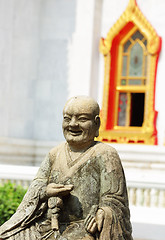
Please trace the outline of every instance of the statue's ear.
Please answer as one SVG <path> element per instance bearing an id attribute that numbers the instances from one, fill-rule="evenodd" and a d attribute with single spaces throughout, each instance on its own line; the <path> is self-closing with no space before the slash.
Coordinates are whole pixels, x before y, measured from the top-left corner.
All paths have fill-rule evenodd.
<path id="1" fill-rule="evenodd" d="M 95 117 L 95 121 L 96 127 L 97 125 L 99 129 L 100 125 L 100 119 L 99 115 L 96 115 Z"/>
<path id="2" fill-rule="evenodd" d="M 96 115 L 95 118 L 96 129 L 96 133 L 95 136 L 98 137 L 99 135 L 100 119 L 99 115 Z"/>

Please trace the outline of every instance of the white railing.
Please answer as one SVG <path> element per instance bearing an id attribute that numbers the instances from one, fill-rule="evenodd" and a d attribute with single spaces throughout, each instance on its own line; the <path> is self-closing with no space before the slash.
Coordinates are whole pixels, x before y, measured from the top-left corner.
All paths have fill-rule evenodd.
<path id="1" fill-rule="evenodd" d="M 32 180 L 36 174 L 38 169 L 38 167 L 32 166 L 22 166 L 10 165 L 6 165 L 0 164 L 0 183 L 2 184 L 10 180 L 12 182 L 18 184 L 16 185 L 21 185 L 26 188 L 28 188 Z"/>
<path id="2" fill-rule="evenodd" d="M 163 184 L 157 184 L 149 182 L 135 182 L 131 181 L 133 182 L 127 182 L 128 191 L 129 201 L 130 205 L 137 206 L 150 207 L 154 207 L 165 208 L 165 185 Z"/>
<path id="3" fill-rule="evenodd" d="M 138 182 L 134 180 L 132 181 L 129 176 L 129 180 L 127 180 L 127 184 L 129 200 L 130 205 L 134 206 L 155 207 L 165 208 L 165 184 L 151 182 L 147 181 L 143 182 L 141 178 Z M 1 164 L 0 167 L 0 183 L 4 183 L 8 181 L 9 180 L 19 185 L 19 184 L 27 188 L 36 174 L 39 167 L 33 166 L 27 166 L 5 165 Z"/>

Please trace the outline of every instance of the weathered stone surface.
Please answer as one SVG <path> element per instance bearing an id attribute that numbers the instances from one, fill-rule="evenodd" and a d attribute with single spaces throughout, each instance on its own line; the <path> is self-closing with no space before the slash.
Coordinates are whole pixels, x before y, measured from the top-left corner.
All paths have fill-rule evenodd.
<path id="1" fill-rule="evenodd" d="M 123 169 L 118 155 L 115 149 L 107 145 L 93 140 L 98 136 L 98 132 L 100 124 L 99 113 L 99 106 L 93 99 L 86 97 L 76 97 L 69 100 L 64 108 L 63 115 L 63 130 L 66 141 L 53 149 L 48 153 L 22 202 L 14 215 L 5 224 L 0 227 L 0 236 L 2 239 L 17 240 L 53 239 L 70 240 L 116 240 L 123 239 L 132 240 L 131 229 L 127 192 Z"/>

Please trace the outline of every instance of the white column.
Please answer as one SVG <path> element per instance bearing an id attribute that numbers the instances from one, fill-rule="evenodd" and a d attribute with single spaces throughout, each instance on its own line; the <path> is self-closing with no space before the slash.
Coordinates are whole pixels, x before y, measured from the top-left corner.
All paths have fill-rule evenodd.
<path id="1" fill-rule="evenodd" d="M 69 50 L 69 74 L 68 78 L 69 86 L 69 97 L 76 95 L 91 95 L 96 98 L 96 90 L 91 88 L 97 88 L 97 75 L 99 60 L 98 62 L 99 48 L 98 44 L 99 42 L 100 28 L 102 5 L 102 0 L 77 0 L 76 21 L 76 25 L 75 32 L 70 42 L 68 50 Z M 96 78 L 96 84 L 92 81 Z M 90 86 L 92 82 L 92 87 Z"/>

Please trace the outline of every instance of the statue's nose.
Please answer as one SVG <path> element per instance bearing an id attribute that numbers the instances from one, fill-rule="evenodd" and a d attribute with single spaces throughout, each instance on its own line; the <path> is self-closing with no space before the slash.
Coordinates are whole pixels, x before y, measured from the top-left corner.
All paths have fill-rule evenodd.
<path id="1" fill-rule="evenodd" d="M 71 122 L 70 120 L 69 126 L 73 127 L 77 127 L 78 125 L 78 123 L 75 117 L 72 117 Z"/>

